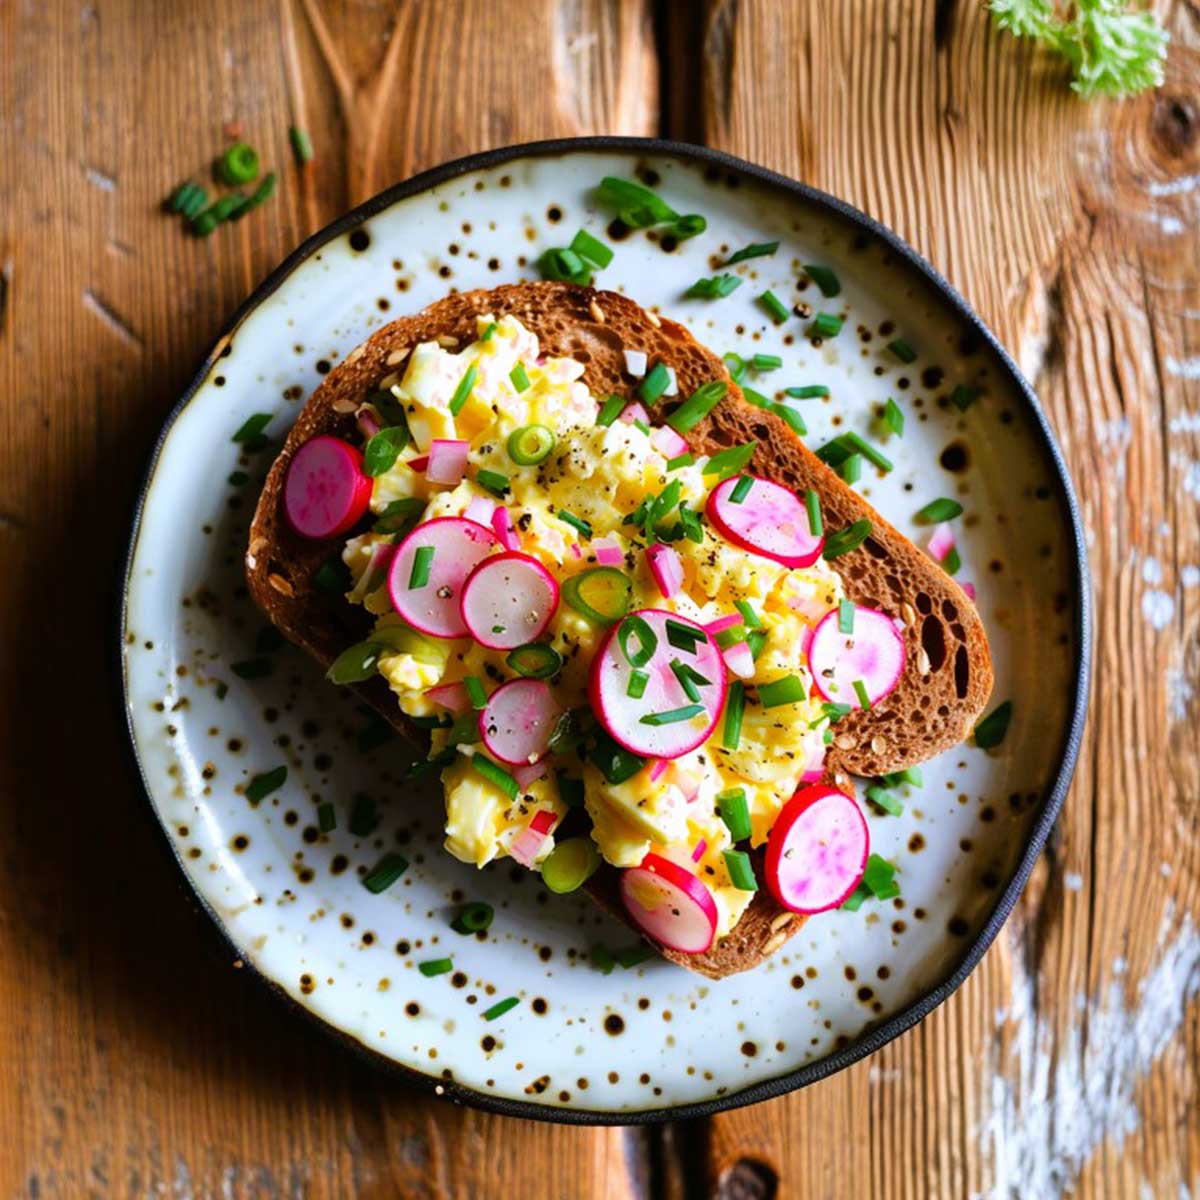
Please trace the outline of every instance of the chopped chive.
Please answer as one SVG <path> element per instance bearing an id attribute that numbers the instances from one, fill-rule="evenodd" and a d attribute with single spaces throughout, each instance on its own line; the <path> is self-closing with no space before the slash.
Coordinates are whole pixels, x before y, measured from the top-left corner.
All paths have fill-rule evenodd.
<path id="1" fill-rule="evenodd" d="M 609 176 L 603 178 L 597 189 L 599 198 L 617 211 L 622 222 L 632 228 L 642 228 L 677 220 L 680 216 L 657 193 L 636 183 L 616 177 Z"/>
<path id="2" fill-rule="evenodd" d="M 310 137 L 307 132 L 294 125 L 289 128 L 289 140 L 296 159 L 300 165 L 305 165 L 313 159 L 313 149 Z"/>
<path id="3" fill-rule="evenodd" d="M 831 534 L 826 540 L 823 557 L 828 561 L 858 548 L 872 534 L 872 525 L 869 519 L 862 519 Z"/>
<path id="4" fill-rule="evenodd" d="M 823 702 L 821 706 L 823 714 L 822 719 L 827 719 L 831 725 L 836 723 L 853 711 L 852 706 L 847 704 L 832 702 Z"/>
<path id="5" fill-rule="evenodd" d="M 670 668 L 689 700 L 695 703 L 702 702 L 698 686 L 711 686 L 711 681 L 690 666 L 677 659 L 673 659 L 670 664 Z"/>
<path id="6" fill-rule="evenodd" d="M 670 472 L 683 467 L 691 465 L 695 462 L 694 456 L 690 451 L 669 460 L 666 463 L 666 470 Z"/>
<path id="7" fill-rule="evenodd" d="M 713 636 L 719 648 L 727 649 L 746 640 L 747 634 L 745 626 L 740 623 L 721 630 Z"/>
<path id="8" fill-rule="evenodd" d="M 717 795 L 717 805 L 722 820 L 728 829 L 733 842 L 747 840 L 751 835 L 752 829 L 748 804 L 745 789 L 740 786 L 723 791 Z"/>
<path id="9" fill-rule="evenodd" d="M 788 405 L 780 403 L 770 405 L 770 411 L 775 415 L 781 418 L 799 436 L 805 436 L 808 432 L 807 427 L 800 413 Z"/>
<path id="10" fill-rule="evenodd" d="M 230 186 L 246 185 L 256 179 L 259 173 L 259 157 L 257 152 L 245 142 L 236 142 L 225 150 L 216 162 L 216 172 L 222 182 Z"/>
<path id="11" fill-rule="evenodd" d="M 713 380 L 702 385 L 670 415 L 666 423 L 678 433 L 683 434 L 688 432 L 711 412 L 726 394 L 728 390 L 728 384 L 722 380 Z"/>
<path id="12" fill-rule="evenodd" d="M 826 298 L 836 297 L 841 291 L 840 281 L 835 273 L 829 268 L 815 264 L 804 264 L 804 270 Z"/>
<path id="13" fill-rule="evenodd" d="M 722 480 L 740 472 L 751 460 L 758 444 L 752 442 L 736 446 L 728 447 L 711 456 L 701 471 L 705 477 L 716 475 Z"/>
<path id="14" fill-rule="evenodd" d="M 611 974 L 615 965 L 615 960 L 607 948 L 601 944 L 596 944 L 589 949 L 589 958 L 593 965 L 602 973 L 606 975 Z"/>
<path id="15" fill-rule="evenodd" d="M 863 884 L 860 883 L 847 899 L 840 906 L 841 910 L 856 912 L 861 908 L 863 902 L 870 894 Z"/>
<path id="16" fill-rule="evenodd" d="M 646 403 L 652 405 L 663 395 L 670 383 L 670 373 L 667 368 L 662 362 L 658 360 L 642 380 L 639 386 L 639 396 Z"/>
<path id="17" fill-rule="evenodd" d="M 867 799 L 891 815 L 896 816 L 902 815 L 904 808 L 904 803 L 885 787 L 872 785 L 866 788 Z"/>
<path id="18" fill-rule="evenodd" d="M 409 863 L 402 855 L 393 852 L 384 855 L 370 872 L 362 878 L 362 885 L 373 894 L 379 894 L 386 890 L 400 878 L 408 868 Z"/>
<path id="19" fill-rule="evenodd" d="M 985 749 L 992 748 L 1002 743 L 1005 738 L 1011 721 L 1012 711 L 1012 702 L 1006 700 L 979 722 L 975 728 L 974 734 L 976 745 Z"/>
<path id="20" fill-rule="evenodd" d="M 288 770 L 287 765 L 282 765 L 269 771 L 255 775 L 249 780 L 245 788 L 244 795 L 251 805 L 256 805 L 283 785 L 287 778 Z"/>
<path id="21" fill-rule="evenodd" d="M 558 519 L 574 528 L 586 540 L 590 540 L 593 533 L 592 526 L 585 520 L 565 510 L 561 510 L 556 514 Z"/>
<path id="22" fill-rule="evenodd" d="M 900 889 L 894 878 L 896 869 L 891 863 L 872 852 L 868 859 L 861 883 L 879 900 L 889 899 L 900 894 Z"/>
<path id="23" fill-rule="evenodd" d="M 235 443 L 243 444 L 250 443 L 257 443 L 264 433 L 267 426 L 273 418 L 273 414 L 267 413 L 257 413 L 250 416 L 233 435 L 231 440 Z"/>
<path id="24" fill-rule="evenodd" d="M 260 657 L 231 664 L 230 669 L 240 678 L 247 680 L 252 680 L 269 676 L 273 670 L 271 659 Z"/>
<path id="25" fill-rule="evenodd" d="M 698 642 L 704 641 L 705 635 L 703 631 L 669 618 L 665 622 L 665 627 L 669 644 L 676 648 L 695 655 Z"/>
<path id="26" fill-rule="evenodd" d="M 357 837 L 368 837 L 378 826 L 380 817 L 377 805 L 371 797 L 364 793 L 356 793 L 353 798 L 349 824 L 350 833 Z"/>
<path id="27" fill-rule="evenodd" d="M 760 684 L 757 689 L 761 705 L 765 709 L 799 702 L 806 698 L 806 689 L 801 679 L 795 675 L 789 675 L 768 683 Z"/>
<path id="28" fill-rule="evenodd" d="M 636 419 L 630 423 L 636 428 L 645 435 L 649 436 L 650 432 L 650 428 L 648 424 Z"/>
<path id="29" fill-rule="evenodd" d="M 911 767 L 879 777 L 879 783 L 886 788 L 893 788 L 903 785 L 919 787 L 923 786 L 923 775 L 919 767 Z"/>
<path id="30" fill-rule="evenodd" d="M 750 361 L 752 368 L 758 372 L 768 372 L 782 367 L 783 361 L 780 356 L 760 353 L 756 353 Z"/>
<path id="31" fill-rule="evenodd" d="M 498 496 L 502 496 L 510 490 L 510 480 L 507 475 L 487 468 L 481 468 L 476 473 L 475 479 L 480 485 Z"/>
<path id="32" fill-rule="evenodd" d="M 746 642 L 751 652 L 752 658 L 756 663 L 768 641 L 768 634 L 762 630 L 750 630 L 746 636 Z"/>
<path id="33" fill-rule="evenodd" d="M 432 977 L 447 973 L 453 970 L 453 960 L 449 958 L 439 958 L 424 961 L 418 964 L 418 969 L 423 976 Z"/>
<path id="34" fill-rule="evenodd" d="M 265 202 L 273 194 L 277 179 L 275 172 L 269 172 L 262 180 L 255 191 L 233 215 L 237 217 Z"/>
<path id="35" fill-rule="evenodd" d="M 744 685 L 739 679 L 730 684 L 727 696 L 725 720 L 721 745 L 727 750 L 736 751 L 739 746 L 744 713 L 745 699 Z"/>
<path id="36" fill-rule="evenodd" d="M 603 403 L 597 415 L 596 424 L 600 426 L 611 426 L 625 406 L 626 402 L 625 398 L 617 395 L 611 395 Z"/>
<path id="37" fill-rule="evenodd" d="M 329 594 L 339 594 L 350 590 L 351 580 L 349 571 L 339 554 L 334 553 L 322 563 L 313 576 L 313 583 L 318 589 Z"/>
<path id="38" fill-rule="evenodd" d="M 416 549 L 408 583 L 408 590 L 416 590 L 424 587 L 429 583 L 435 550 L 434 546 L 421 546 Z"/>
<path id="39" fill-rule="evenodd" d="M 841 464 L 838 470 L 843 480 L 851 485 L 859 481 L 861 477 L 863 459 L 859 453 L 851 453 Z"/>
<path id="40" fill-rule="evenodd" d="M 522 363 L 518 362 L 511 371 L 509 375 L 510 380 L 518 393 L 522 393 L 531 386 L 529 377 Z"/>
<path id="41" fill-rule="evenodd" d="M 592 272 L 581 256 L 572 250 L 564 248 L 552 248 L 545 251 L 536 262 L 544 279 L 569 282 L 582 286 L 589 286 L 592 280 Z"/>
<path id="42" fill-rule="evenodd" d="M 789 319 L 789 309 L 768 289 L 758 297 L 760 304 L 777 325 Z"/>
<path id="43" fill-rule="evenodd" d="M 734 352 L 728 352 L 722 356 L 722 360 L 734 382 L 741 383 L 747 371 L 747 364 L 741 356 Z"/>
<path id="44" fill-rule="evenodd" d="M 605 268 L 611 263 L 614 253 L 610 247 L 583 229 L 580 229 L 573 238 L 569 249 L 598 268 Z"/>
<path id="45" fill-rule="evenodd" d="M 653 950 L 645 944 L 619 948 L 613 952 L 612 956 L 622 968 L 628 969 L 641 963 L 653 956 Z"/>
<path id="46" fill-rule="evenodd" d="M 932 501 L 919 510 L 915 517 L 917 521 L 925 523 L 938 523 L 950 520 L 962 514 L 964 510 L 961 504 L 954 499 L 941 497 Z"/>
<path id="47" fill-rule="evenodd" d="M 510 996 L 498 1002 L 483 1012 L 482 1016 L 485 1021 L 492 1021 L 502 1016 L 518 1005 L 520 1002 L 518 997 Z"/>
<path id="48" fill-rule="evenodd" d="M 630 698 L 639 699 L 643 697 L 649 680 L 649 675 L 644 671 L 635 669 L 630 676 L 627 688 L 627 694 Z"/>
<path id="49" fill-rule="evenodd" d="M 791 387 L 784 389 L 784 393 L 790 397 L 800 399 L 824 398 L 830 395 L 830 388 L 825 385 L 816 384 Z"/>
<path id="50" fill-rule="evenodd" d="M 805 501 L 809 522 L 810 533 L 815 537 L 822 537 L 824 530 L 819 497 L 816 491 L 808 488 L 805 495 Z"/>
<path id="51" fill-rule="evenodd" d="M 841 435 L 843 445 L 860 454 L 879 469 L 885 472 L 891 471 L 895 464 L 856 432 L 851 431 Z"/>
<path id="52" fill-rule="evenodd" d="M 705 217 L 699 214 L 686 214 L 674 221 L 667 232 L 674 235 L 677 240 L 681 241 L 690 239 L 706 231 L 707 227 L 707 221 Z"/>
<path id="53" fill-rule="evenodd" d="M 491 341 L 498 329 L 498 323 L 492 320 L 485 328 L 478 340 L 482 343 L 486 343 Z"/>
<path id="54" fill-rule="evenodd" d="M 317 812 L 318 829 L 323 833 L 329 833 L 336 829 L 336 809 L 332 802 L 325 801 L 318 805 Z"/>
<path id="55" fill-rule="evenodd" d="M 468 675 L 462 680 L 473 708 L 478 711 L 483 709 L 487 702 L 487 696 L 480 678 L 475 675 Z"/>
<path id="56" fill-rule="evenodd" d="M 910 364 L 916 360 L 917 353 L 913 346 L 904 338 L 897 338 L 887 344 L 886 348 L 904 364 Z"/>
<path id="57" fill-rule="evenodd" d="M 509 773 L 479 753 L 475 753 L 471 757 L 470 765 L 476 772 L 506 794 L 510 800 L 515 800 L 519 793 L 519 787 L 514 777 Z"/>
<path id="58" fill-rule="evenodd" d="M 494 917 L 494 910 L 492 906 L 484 902 L 469 902 L 460 910 L 451 923 L 451 928 L 457 932 L 464 935 L 486 931 L 492 924 Z"/>
<path id="59" fill-rule="evenodd" d="M 898 436 L 903 436 L 905 421 L 904 414 L 893 398 L 889 397 L 884 408 L 883 421 L 887 429 Z"/>
<path id="60" fill-rule="evenodd" d="M 772 401 L 759 391 L 743 385 L 742 389 L 743 395 L 747 402 L 757 407 L 764 408 L 770 408 L 772 405 Z"/>
<path id="61" fill-rule="evenodd" d="M 730 500 L 732 503 L 739 504 L 743 502 L 749 494 L 754 484 L 754 477 L 743 475 L 738 480 L 730 494 Z"/>
<path id="62" fill-rule="evenodd" d="M 949 575 L 954 576 L 961 569 L 962 563 L 960 552 L 956 546 L 952 546 L 942 560 L 942 564 L 943 568 Z"/>
<path id="63" fill-rule="evenodd" d="M 773 255 L 780 245 L 779 241 L 764 243 L 752 243 L 731 255 L 722 265 L 729 266 L 758 257 L 769 256 Z"/>
<path id="64" fill-rule="evenodd" d="M 735 601 L 735 606 L 741 614 L 745 623 L 748 628 L 760 628 L 762 625 L 762 621 L 753 607 L 750 602 L 744 599 Z"/>
<path id="65" fill-rule="evenodd" d="M 748 892 L 757 892 L 758 886 L 751 862 L 748 855 L 744 851 L 736 850 L 725 850 L 722 855 L 733 887 L 738 890 Z"/>
<path id="66" fill-rule="evenodd" d="M 979 388 L 961 384 L 955 387 L 950 397 L 951 401 L 960 412 L 966 412 L 979 398 L 982 392 Z"/>
<path id="67" fill-rule="evenodd" d="M 869 710 L 873 707 L 864 682 L 860 679 L 853 680 L 853 687 L 860 705 L 862 709 Z"/>
<path id="68" fill-rule="evenodd" d="M 625 619 L 618 630 L 617 638 L 619 646 L 624 656 L 632 667 L 639 668 L 646 666 L 653 656 L 658 644 L 657 636 L 644 617 L 634 614 Z M 638 641 L 636 650 L 631 648 L 630 642 L 634 637 Z"/>
<path id="69" fill-rule="evenodd" d="M 838 613 L 838 628 L 841 633 L 850 634 L 854 633 L 856 608 L 852 600 L 843 599 L 839 602 Z"/>
<path id="70" fill-rule="evenodd" d="M 460 414 L 468 399 L 474 386 L 478 373 L 476 365 L 472 363 L 465 372 L 457 386 L 449 405 L 450 414 L 456 417 Z"/>
<path id="71" fill-rule="evenodd" d="M 825 312 L 819 312 L 807 330 L 811 335 L 826 338 L 836 337 L 842 328 L 844 318 L 836 314 Z"/>
<path id="72" fill-rule="evenodd" d="M 723 274 L 715 276 L 697 279 L 684 293 L 684 298 L 693 298 L 713 300 L 727 297 L 743 283 L 742 277 L 730 274 Z"/>

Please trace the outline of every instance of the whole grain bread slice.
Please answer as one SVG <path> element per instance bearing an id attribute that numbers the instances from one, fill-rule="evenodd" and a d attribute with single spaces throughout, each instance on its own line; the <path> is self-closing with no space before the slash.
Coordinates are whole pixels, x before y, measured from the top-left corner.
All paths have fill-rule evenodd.
<path id="1" fill-rule="evenodd" d="M 450 348 L 474 341 L 478 315 L 513 315 L 539 338 L 544 354 L 578 359 L 593 395 L 635 395 L 637 382 L 626 373 L 624 350 L 637 350 L 675 369 L 679 396 L 659 404 L 656 417 L 663 418 L 699 385 L 718 378 L 730 384 L 726 398 L 686 436 L 694 452 L 703 455 L 752 440 L 757 446 L 750 469 L 798 492 L 818 491 L 827 533 L 866 518 L 873 530 L 860 547 L 832 561 L 850 598 L 902 620 L 908 658 L 898 686 L 871 710 L 857 710 L 837 723 L 827 762 L 827 779 L 853 794 L 847 775 L 875 776 L 913 766 L 960 742 L 972 730 L 992 690 L 992 671 L 987 639 L 975 607 L 950 576 L 894 528 L 802 443 L 783 420 L 746 402 L 719 357 L 698 343 L 683 326 L 647 311 L 620 294 L 552 282 L 536 282 L 454 294 L 416 314 L 391 322 L 349 353 L 308 399 L 268 475 L 250 529 L 245 565 L 250 595 L 282 634 L 327 666 L 347 645 L 364 637 L 372 620 L 364 610 L 322 590 L 314 578 L 334 547 L 297 537 L 283 520 L 282 484 L 292 455 L 306 441 L 321 432 L 356 439 L 354 412 L 387 375 L 400 372 L 409 353 L 419 342 L 436 340 Z M 752 967 L 802 926 L 804 920 L 778 906 L 765 889 L 759 891 L 733 932 L 704 955 L 665 954 L 673 961 L 714 978 Z M 361 686 L 363 698 L 418 744 L 426 736 L 406 720 L 382 678 Z M 606 869 L 595 875 L 589 890 L 604 907 L 622 917 L 614 870 Z"/>

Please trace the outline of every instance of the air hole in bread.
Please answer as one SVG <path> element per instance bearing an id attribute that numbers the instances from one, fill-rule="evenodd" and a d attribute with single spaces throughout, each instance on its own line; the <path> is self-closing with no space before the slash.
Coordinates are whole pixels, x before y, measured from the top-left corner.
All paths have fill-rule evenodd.
<path id="1" fill-rule="evenodd" d="M 958 612 L 956 606 L 948 599 L 944 599 L 942 603 L 942 610 L 944 615 L 947 620 L 952 622 L 956 620 L 958 616 Z"/>
<path id="2" fill-rule="evenodd" d="M 921 638 L 922 645 L 928 658 L 932 671 L 937 671 L 945 664 L 947 654 L 944 629 L 940 620 L 936 617 L 931 615 L 926 617 L 922 625 Z"/>
<path id="3" fill-rule="evenodd" d="M 875 558 L 882 560 L 889 556 L 887 549 L 872 538 L 868 537 L 863 543 L 863 548 Z"/>
<path id="4" fill-rule="evenodd" d="M 849 568 L 848 573 L 851 579 L 857 582 L 862 580 L 866 574 L 866 570 L 862 566 L 856 565 Z"/>
<path id="5" fill-rule="evenodd" d="M 919 592 L 916 597 L 916 605 L 919 611 L 923 614 L 930 614 L 932 610 L 932 603 L 929 596 L 923 592 Z"/>
<path id="6" fill-rule="evenodd" d="M 903 596 L 903 587 L 902 583 L 898 577 L 891 574 L 885 575 L 885 582 L 888 587 L 896 596 Z"/>
<path id="7" fill-rule="evenodd" d="M 965 699 L 968 693 L 970 679 L 968 650 L 965 645 L 960 645 L 957 649 L 955 655 L 954 671 L 956 694 L 960 700 Z"/>
<path id="8" fill-rule="evenodd" d="M 944 705 L 940 705 L 938 708 L 938 715 L 942 717 L 947 717 L 949 714 L 949 710 L 948 706 Z"/>
<path id="9" fill-rule="evenodd" d="M 751 427 L 751 431 L 759 441 L 765 441 L 769 439 L 770 435 L 770 431 L 764 424 L 757 424 Z"/>
<path id="10" fill-rule="evenodd" d="M 951 625 L 951 632 L 955 639 L 960 642 L 965 642 L 966 638 L 965 629 L 961 624 L 957 622 Z"/>

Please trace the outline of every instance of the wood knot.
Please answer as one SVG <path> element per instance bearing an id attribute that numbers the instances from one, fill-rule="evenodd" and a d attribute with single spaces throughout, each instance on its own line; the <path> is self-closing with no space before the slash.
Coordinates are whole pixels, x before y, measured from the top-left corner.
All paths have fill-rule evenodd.
<path id="1" fill-rule="evenodd" d="M 755 1159 L 741 1158 L 722 1174 L 716 1192 L 716 1200 L 775 1200 L 779 1192 L 778 1174 L 769 1166 Z"/>
<path id="2" fill-rule="evenodd" d="M 1189 96 L 1161 92 L 1156 94 L 1150 122 L 1151 135 L 1156 149 L 1169 158 L 1176 159 L 1186 156 L 1192 151 L 1200 137 L 1200 115 L 1195 100 Z"/>

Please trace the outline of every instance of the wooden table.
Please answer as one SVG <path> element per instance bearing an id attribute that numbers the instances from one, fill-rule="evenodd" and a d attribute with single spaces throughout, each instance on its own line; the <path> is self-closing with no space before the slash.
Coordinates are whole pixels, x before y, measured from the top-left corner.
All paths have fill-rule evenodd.
<path id="1" fill-rule="evenodd" d="M 1175 36 L 1165 87 L 1126 104 L 1081 102 L 1047 56 L 996 32 L 969 0 L 715 0 L 710 4 L 376 0 L 194 0 L 190 4 L 0 0 L 0 730 L 0 1191 L 4 1196 L 873 1197 L 1200 1196 L 1200 958 L 1200 8 L 1191 0 L 1158 5 Z M 184 904 L 124 763 L 111 666 L 111 594 L 138 477 L 156 430 L 225 316 L 279 258 L 342 209 L 418 169 L 484 146 L 600 131 L 703 139 L 835 192 L 894 227 L 955 282 L 1018 357 L 1040 394 L 1074 471 L 1091 543 L 1097 605 L 1096 677 L 1090 730 L 1064 816 L 1015 917 L 964 989 L 920 1027 L 853 1069 L 794 1096 L 697 1125 L 640 1130 L 560 1128 L 482 1115 L 421 1099 L 311 1035 L 212 953 L 212 939 Z M 191 241 L 157 209 L 164 190 L 217 148 L 230 121 L 284 170 L 276 199 L 223 236 Z M 303 174 L 291 165 L 285 133 L 293 122 L 311 131 L 318 158 Z"/>

